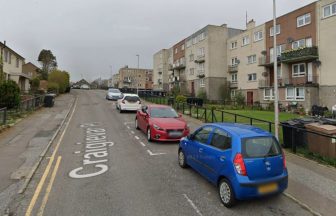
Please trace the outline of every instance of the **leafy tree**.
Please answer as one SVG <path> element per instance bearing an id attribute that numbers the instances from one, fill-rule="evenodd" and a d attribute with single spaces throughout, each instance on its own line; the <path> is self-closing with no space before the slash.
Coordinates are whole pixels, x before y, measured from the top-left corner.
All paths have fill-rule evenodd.
<path id="1" fill-rule="evenodd" d="M 230 87 L 228 82 L 226 82 L 222 84 L 219 88 L 220 97 L 225 101 L 230 100 Z"/>
<path id="2" fill-rule="evenodd" d="M 236 101 L 238 106 L 244 106 L 245 104 L 245 97 L 241 91 L 238 91 L 235 96 L 235 101 Z"/>
<path id="3" fill-rule="evenodd" d="M 70 77 L 68 72 L 59 70 L 54 70 L 49 74 L 48 78 L 48 82 L 53 83 L 59 84 L 58 85 L 58 89 L 59 93 L 65 93 L 67 89 L 70 85 Z M 48 86 L 49 88 L 49 85 Z M 53 86 L 54 88 L 54 85 Z"/>
<path id="4" fill-rule="evenodd" d="M 59 92 L 59 84 L 54 82 L 48 82 L 48 92 L 52 92 L 58 94 Z"/>
<path id="5" fill-rule="evenodd" d="M 207 95 L 205 90 L 204 89 L 200 89 L 197 94 L 197 97 L 203 99 L 203 101 L 206 101 L 207 99 Z"/>
<path id="6" fill-rule="evenodd" d="M 20 90 L 18 85 L 14 81 L 10 80 L 6 81 L 5 81 L 0 84 L 0 107 L 6 107 L 9 109 L 13 108 L 18 106 L 20 102 Z"/>
<path id="7" fill-rule="evenodd" d="M 52 70 L 57 68 L 57 63 L 56 58 L 50 50 L 47 50 L 43 49 L 40 53 L 38 57 L 38 60 L 42 66 L 41 73 L 41 77 L 43 80 L 47 80 L 48 79 L 48 75 Z"/>
<path id="8" fill-rule="evenodd" d="M 187 99 L 185 96 L 181 95 L 177 95 L 176 98 L 176 102 L 179 103 L 184 103 L 188 100 Z"/>

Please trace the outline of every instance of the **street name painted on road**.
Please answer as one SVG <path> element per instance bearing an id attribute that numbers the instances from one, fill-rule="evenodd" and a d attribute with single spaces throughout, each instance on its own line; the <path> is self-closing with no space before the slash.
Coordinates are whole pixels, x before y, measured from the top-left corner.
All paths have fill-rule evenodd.
<path id="1" fill-rule="evenodd" d="M 85 142 L 85 149 L 83 162 L 83 166 L 74 169 L 70 171 L 69 176 L 76 179 L 87 178 L 97 176 L 102 174 L 108 171 L 108 164 L 107 166 L 108 158 L 108 147 L 114 146 L 114 142 L 108 142 L 106 138 L 106 129 L 99 127 L 99 123 L 87 123 L 80 126 L 80 127 L 85 129 L 85 135 L 86 133 Z"/>

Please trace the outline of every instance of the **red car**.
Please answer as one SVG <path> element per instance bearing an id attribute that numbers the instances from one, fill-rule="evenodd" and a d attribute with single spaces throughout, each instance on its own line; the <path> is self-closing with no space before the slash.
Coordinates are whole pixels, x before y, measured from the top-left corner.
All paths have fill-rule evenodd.
<path id="1" fill-rule="evenodd" d="M 141 130 L 147 134 L 148 141 L 179 141 L 181 138 L 189 135 L 189 128 L 186 122 L 181 115 L 176 112 L 172 107 L 163 105 L 150 105 L 144 106 L 139 111 L 138 109 L 135 121 L 135 127 Z"/>

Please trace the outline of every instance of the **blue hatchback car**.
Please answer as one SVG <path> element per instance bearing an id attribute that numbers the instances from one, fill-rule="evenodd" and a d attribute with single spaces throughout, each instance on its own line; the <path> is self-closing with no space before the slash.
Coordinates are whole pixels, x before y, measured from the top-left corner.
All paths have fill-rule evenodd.
<path id="1" fill-rule="evenodd" d="M 229 207 L 233 206 L 237 200 L 242 200 L 265 196 L 272 194 L 282 193 L 287 187 L 288 183 L 288 174 L 284 154 L 276 138 L 270 133 L 259 128 L 247 125 L 230 123 L 216 123 L 212 124 L 205 124 L 187 137 L 181 139 L 178 152 L 178 159 L 179 165 L 183 168 L 190 166 L 218 187 L 219 196 L 224 206 Z"/>

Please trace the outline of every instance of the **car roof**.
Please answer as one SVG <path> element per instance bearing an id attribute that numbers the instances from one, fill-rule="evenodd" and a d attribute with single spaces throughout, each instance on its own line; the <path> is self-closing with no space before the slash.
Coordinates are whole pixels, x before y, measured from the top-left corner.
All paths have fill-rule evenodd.
<path id="1" fill-rule="evenodd" d="M 254 126 L 244 124 L 232 123 L 213 123 L 211 124 L 207 124 L 205 125 L 215 126 L 221 128 L 225 130 L 231 134 L 237 136 L 241 138 L 252 137 L 269 136 L 273 136 L 272 134 L 264 130 Z"/>

